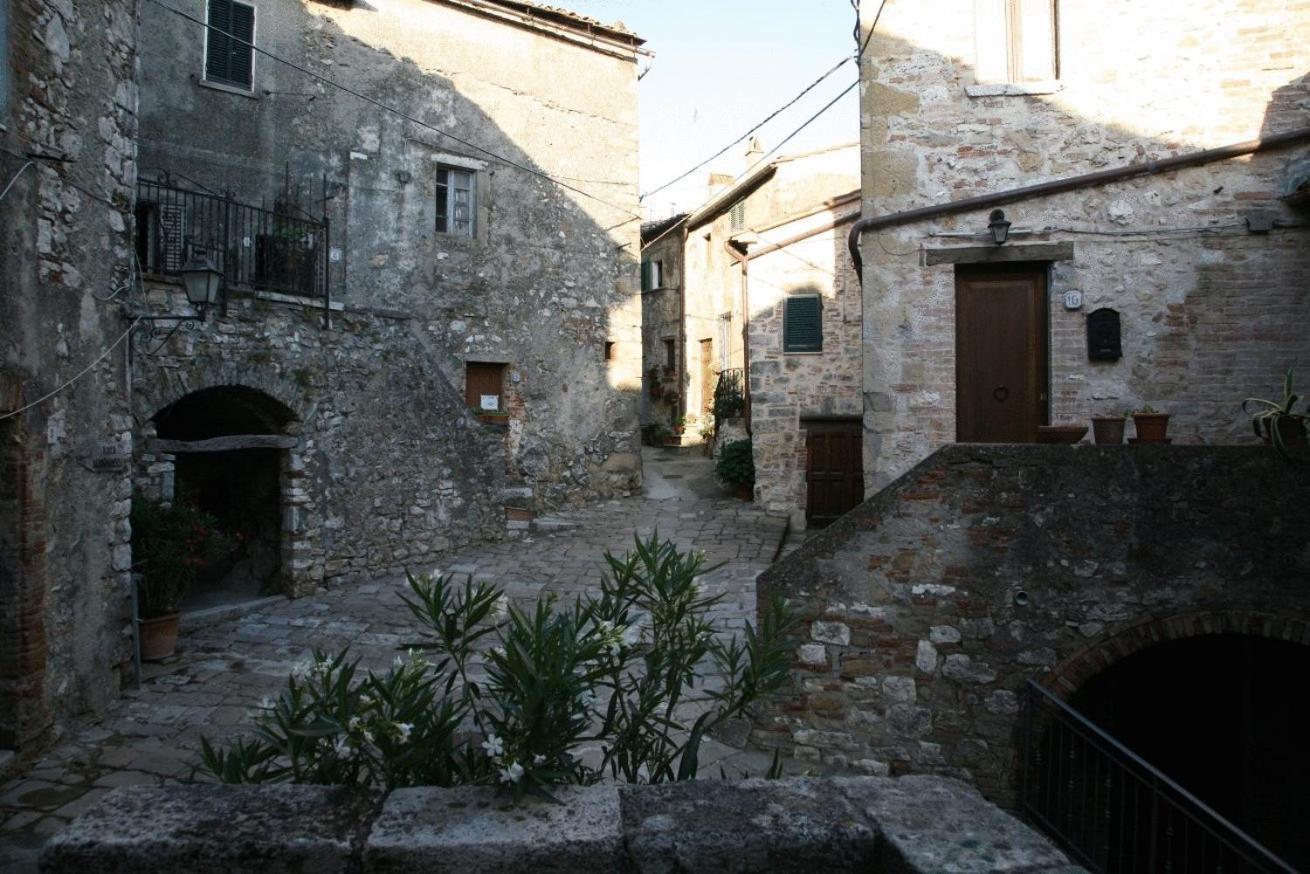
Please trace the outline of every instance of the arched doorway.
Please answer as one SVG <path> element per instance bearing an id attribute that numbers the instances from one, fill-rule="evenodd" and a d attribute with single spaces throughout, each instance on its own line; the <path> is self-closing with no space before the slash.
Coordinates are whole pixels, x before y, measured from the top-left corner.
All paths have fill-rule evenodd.
<path id="1" fill-rule="evenodd" d="M 1225 829 L 1224 819 L 1295 868 L 1310 870 L 1310 832 L 1304 829 L 1304 810 L 1310 808 L 1310 748 L 1304 742 L 1310 707 L 1302 691 L 1310 671 L 1310 647 L 1303 645 L 1307 624 L 1298 618 L 1236 610 L 1157 619 L 1127 629 L 1069 659 L 1045 680 L 1049 692 L 1032 694 L 1021 730 L 1025 752 L 1021 780 L 1024 813 L 1093 869 L 1112 871 L 1152 871 L 1171 861 L 1174 870 L 1243 870 L 1261 854 Z M 1222 818 L 1214 819 L 1187 799 L 1189 793 Z"/>
<path id="2" fill-rule="evenodd" d="M 197 390 L 159 411 L 152 419 L 157 437 L 150 445 L 153 451 L 173 457 L 171 488 L 162 489 L 171 499 L 188 501 L 215 517 L 220 527 L 233 541 L 230 557 L 206 571 L 183 606 L 183 610 L 196 610 L 289 591 L 283 557 L 288 550 L 282 522 L 284 509 L 286 454 L 298 441 L 284 432 L 294 417 L 288 408 L 263 392 L 243 386 L 232 385 Z"/>

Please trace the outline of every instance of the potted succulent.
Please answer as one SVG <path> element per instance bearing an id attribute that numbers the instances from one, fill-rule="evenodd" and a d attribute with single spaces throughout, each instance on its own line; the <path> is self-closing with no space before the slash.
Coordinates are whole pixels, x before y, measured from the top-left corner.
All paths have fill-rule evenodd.
<path id="1" fill-rule="evenodd" d="M 1112 416 L 1097 416 L 1092 418 L 1094 440 L 1097 445 L 1121 445 L 1124 441 L 1126 419 L 1122 414 Z"/>
<path id="2" fill-rule="evenodd" d="M 1169 414 L 1156 411 L 1148 405 L 1132 412 L 1136 433 L 1135 443 L 1170 443 L 1167 433 Z"/>
<path id="3" fill-rule="evenodd" d="M 170 504 L 138 497 L 132 501 L 131 513 L 133 569 L 138 575 L 138 622 L 141 657 L 145 660 L 159 660 L 172 655 L 176 646 L 180 604 L 194 585 L 201 571 L 213 561 L 220 559 L 230 551 L 230 541 L 221 532 L 214 517 L 183 501 L 176 501 Z"/>
<path id="4" fill-rule="evenodd" d="M 755 477 L 755 470 L 753 462 L 753 445 L 750 439 L 732 441 L 724 445 L 715 464 L 715 473 L 718 479 L 726 485 L 737 498 L 746 501 L 752 500 Z"/>
<path id="5" fill-rule="evenodd" d="M 1293 392 L 1293 367 L 1289 367 L 1285 374 L 1283 399 L 1279 402 L 1257 398 L 1247 398 L 1242 405 L 1243 412 L 1252 416 L 1252 427 L 1255 434 L 1267 443 L 1272 444 L 1279 453 L 1286 456 L 1289 448 L 1303 448 L 1307 446 L 1307 428 L 1310 424 L 1310 411 L 1295 412 L 1294 407 L 1301 397 Z"/>

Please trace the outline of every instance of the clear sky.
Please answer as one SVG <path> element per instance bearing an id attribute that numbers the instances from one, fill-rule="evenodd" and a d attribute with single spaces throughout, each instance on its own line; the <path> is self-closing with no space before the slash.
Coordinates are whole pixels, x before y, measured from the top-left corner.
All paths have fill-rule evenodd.
<path id="1" fill-rule="evenodd" d="M 619 20 L 643 38 L 655 56 L 640 84 L 641 191 L 648 192 L 722 148 L 795 95 L 841 59 L 854 54 L 855 13 L 849 0 L 555 0 L 555 4 L 609 23 Z M 705 197 L 707 175 L 712 168 L 735 174 L 743 169 L 744 142 L 678 185 L 643 201 L 647 216 L 656 218 L 697 206 Z M 770 149 L 857 78 L 855 64 L 848 63 L 758 133 L 765 151 Z M 784 147 L 781 155 L 858 139 L 858 104 L 854 90 Z"/>

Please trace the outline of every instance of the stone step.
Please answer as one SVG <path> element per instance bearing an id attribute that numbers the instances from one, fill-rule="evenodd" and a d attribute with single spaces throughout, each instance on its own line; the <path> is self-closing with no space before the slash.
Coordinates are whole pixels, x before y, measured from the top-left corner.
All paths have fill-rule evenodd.
<path id="1" fill-rule="evenodd" d="M 559 516 L 547 515 L 534 518 L 531 524 L 531 530 L 544 533 L 572 530 L 581 526 L 579 521 Z"/>

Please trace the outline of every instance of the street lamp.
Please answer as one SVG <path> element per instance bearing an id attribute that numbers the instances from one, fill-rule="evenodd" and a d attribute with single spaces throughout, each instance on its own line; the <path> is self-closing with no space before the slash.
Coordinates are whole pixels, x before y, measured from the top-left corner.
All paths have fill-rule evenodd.
<path id="1" fill-rule="evenodd" d="M 203 317 L 204 308 L 217 302 L 222 280 L 222 274 L 207 257 L 194 254 L 180 270 L 188 301 L 201 312 Z"/>
<path id="2" fill-rule="evenodd" d="M 1007 240 L 1011 225 L 1010 221 L 1006 220 L 1004 212 L 1000 209 L 995 209 L 990 214 L 988 228 L 992 238 L 995 244 L 1000 245 L 1004 244 Z"/>

